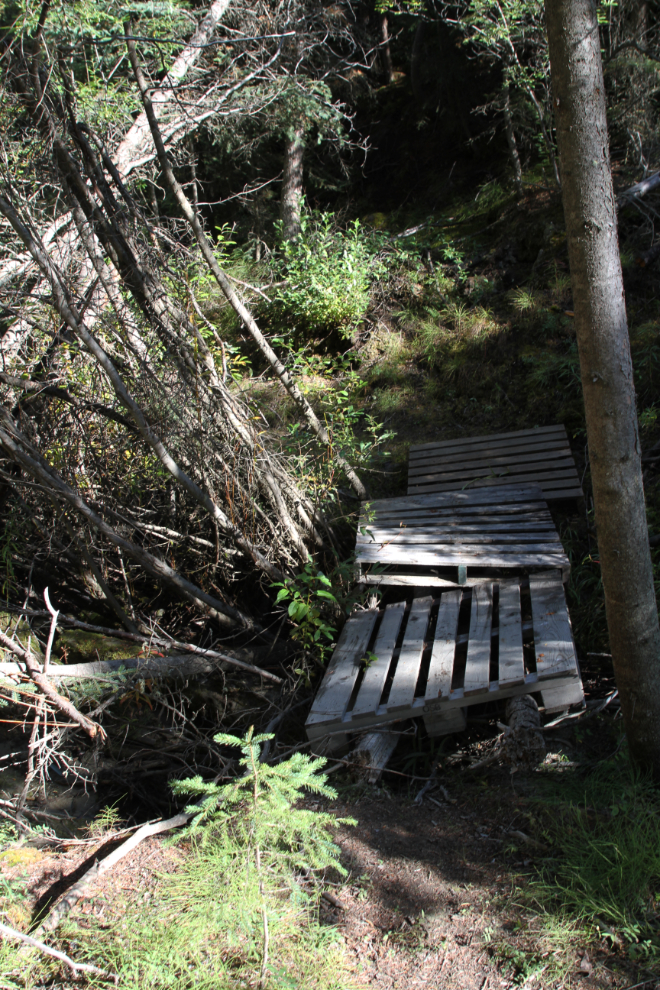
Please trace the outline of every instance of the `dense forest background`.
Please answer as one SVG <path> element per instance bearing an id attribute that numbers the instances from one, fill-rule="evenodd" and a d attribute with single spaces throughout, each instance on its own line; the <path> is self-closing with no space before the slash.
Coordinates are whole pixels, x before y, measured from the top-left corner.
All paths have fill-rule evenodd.
<path id="1" fill-rule="evenodd" d="M 175 947 L 176 977 L 163 976 L 167 950 L 139 928 L 104 951 L 103 969 L 121 969 L 136 986 L 212 985 L 337 986 L 349 977 L 340 944 L 317 919 L 321 877 L 339 877 L 343 868 L 330 841 L 332 790 L 315 776 L 322 764 L 301 754 L 304 717 L 347 614 L 378 599 L 355 579 L 352 559 L 360 501 L 404 493 L 409 443 L 565 423 L 582 479 L 586 500 L 552 511 L 573 568 L 567 594 L 587 695 L 614 691 L 601 587 L 542 3 L 531 0 L 416 0 L 403 4 L 217 0 L 211 3 L 49 1 L 0 4 L 0 517 L 3 666 L 38 661 L 57 687 L 56 698 L 6 680 L 0 687 L 8 845 L 59 835 L 52 794 L 74 793 L 81 823 L 97 815 L 97 840 L 123 821 L 168 816 L 194 798 L 197 830 L 226 836 L 212 866 L 191 857 L 166 895 L 179 904 L 182 884 L 196 887 Z M 653 0 L 598 4 L 612 163 L 641 432 L 649 530 L 655 560 L 660 549 L 660 282 L 656 225 L 660 212 L 660 30 Z M 604 793 L 608 818 L 573 821 L 561 866 L 543 873 L 538 898 L 554 917 L 553 981 L 586 931 L 611 934 L 608 951 L 652 968 L 657 962 L 657 799 L 649 784 L 621 763 L 625 748 L 613 703 L 591 737 L 581 735 L 578 746 L 594 774 L 575 799 L 593 810 Z M 436 773 L 447 749 L 412 736 L 400 742 L 393 773 L 414 781 Z M 221 951 L 205 953 L 210 877 L 223 876 L 228 899 L 246 900 L 244 917 L 216 911 Z M 453 741 L 455 767 L 463 767 L 498 729 L 496 710 L 480 713 L 467 742 Z M 522 985 L 546 958 L 536 946 L 517 958 L 498 948 L 497 960 Z M 265 902 L 283 888 L 308 919 L 299 931 L 285 910 L 267 927 Z M 618 814 L 627 816 L 610 874 L 597 866 Z M 93 677 L 62 679 L 57 667 L 111 661 Z M 548 810 L 539 812 L 537 844 L 557 847 Z M 313 788 L 321 795 L 306 818 L 298 801 Z M 45 985 L 36 968 L 28 979 L 11 986 Z M 7 974 L 21 968 L 7 947 Z M 251 742 L 252 727 L 276 736 Z"/>

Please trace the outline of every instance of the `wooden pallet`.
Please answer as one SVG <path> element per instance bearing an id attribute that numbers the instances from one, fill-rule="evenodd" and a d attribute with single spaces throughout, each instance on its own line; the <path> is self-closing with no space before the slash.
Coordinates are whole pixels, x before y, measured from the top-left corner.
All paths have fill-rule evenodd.
<path id="1" fill-rule="evenodd" d="M 487 486 L 517 484 L 530 482 L 539 484 L 546 500 L 581 497 L 583 493 L 564 425 L 556 425 L 530 430 L 523 430 L 483 437 L 468 438 L 410 446 L 409 458 L 408 494 L 413 495 Z"/>
<path id="2" fill-rule="evenodd" d="M 476 569 L 484 581 L 490 579 L 482 572 L 498 568 L 526 570 L 560 568 L 566 581 L 570 566 L 540 489 L 536 484 L 521 486 L 493 487 L 379 500 L 364 504 L 359 521 L 356 548 L 356 563 L 359 581 L 370 584 L 410 584 L 421 587 L 474 584 L 477 575 L 469 576 Z"/>
<path id="3" fill-rule="evenodd" d="M 383 610 L 374 609 L 354 613 L 345 624 L 305 726 L 309 739 L 328 751 L 346 747 L 349 734 L 421 715 L 430 735 L 439 735 L 464 729 L 466 706 L 538 691 L 545 711 L 558 711 L 584 699 L 560 571 L 548 571 L 526 577 L 507 578 L 474 587 L 443 590 L 442 594 L 390 604 Z"/>

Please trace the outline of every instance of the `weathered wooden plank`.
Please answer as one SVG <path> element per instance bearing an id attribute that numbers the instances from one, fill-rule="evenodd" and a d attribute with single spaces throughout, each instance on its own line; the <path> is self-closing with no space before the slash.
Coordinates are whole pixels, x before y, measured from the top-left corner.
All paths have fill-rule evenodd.
<path id="1" fill-rule="evenodd" d="M 313 704 L 308 720 L 308 724 L 320 721 L 340 720 L 345 713 L 360 667 L 360 663 L 366 651 L 379 611 L 374 609 L 355 613 L 349 617 L 342 631 L 326 672 Z"/>
<path id="2" fill-rule="evenodd" d="M 549 458 L 572 451 L 566 438 L 558 438 L 544 441 L 523 440 L 510 442 L 484 443 L 458 448 L 443 448 L 415 454 L 411 452 L 409 459 L 409 464 L 417 468 L 427 464 L 448 462 L 459 463 L 465 463 L 489 457 L 496 457 L 534 455 L 540 460 L 546 453 Z"/>
<path id="3" fill-rule="evenodd" d="M 493 590 L 492 583 L 473 588 L 472 593 L 468 647 L 464 683 L 464 695 L 468 696 L 480 691 L 488 691 L 490 679 L 491 632 L 493 601 Z"/>
<path id="4" fill-rule="evenodd" d="M 470 443 L 489 442 L 501 440 L 506 441 L 520 437 L 533 436 L 550 436 L 554 434 L 560 434 L 566 437 L 566 430 L 564 424 L 554 424 L 549 426 L 526 429 L 484 436 L 457 438 L 450 440 L 429 442 L 424 444 L 410 445 L 410 451 L 417 451 L 442 446 L 459 445 Z"/>
<path id="5" fill-rule="evenodd" d="M 496 557 L 507 559 L 509 555 L 513 556 L 532 555 L 560 555 L 565 557 L 560 543 L 537 544 L 527 543 L 513 544 L 478 544 L 464 543 L 440 545 L 436 544 L 401 544 L 393 543 L 360 544 L 357 549 L 357 561 L 384 562 L 404 562 L 411 565 L 446 563 L 449 558 L 455 559 L 455 563 L 468 563 L 474 560 L 482 560 Z"/>
<path id="6" fill-rule="evenodd" d="M 568 673 L 577 673 L 577 662 L 568 612 L 561 577 L 555 572 L 529 575 L 537 672 L 540 680 Z"/>
<path id="7" fill-rule="evenodd" d="M 498 531 L 487 533 L 480 533 L 473 530 L 466 532 L 425 532 L 412 527 L 405 529 L 372 531 L 370 535 L 359 536 L 355 544 L 359 546 L 375 544 L 422 545 L 469 544 L 473 545 L 482 544 L 516 544 L 531 543 L 557 546 L 561 551 L 562 547 L 555 531 Z"/>
<path id="8" fill-rule="evenodd" d="M 547 480 L 561 480 L 563 485 L 572 484 L 578 479 L 576 469 L 554 472 L 543 472 L 536 474 L 531 473 L 520 476 L 516 481 L 536 482 L 540 484 Z M 408 490 L 411 495 L 426 492 L 434 494 L 447 494 L 454 490 L 451 486 L 454 482 L 432 482 L 422 485 L 410 484 Z M 494 474 L 465 479 L 465 485 L 469 484 L 471 488 L 463 490 L 473 490 L 482 487 L 492 487 Z"/>
<path id="9" fill-rule="evenodd" d="M 525 673 L 523 647 L 520 587 L 518 580 L 501 580 L 499 584 L 499 645 L 498 678 L 500 688 L 524 682 Z"/>
<path id="10" fill-rule="evenodd" d="M 518 456 L 524 453 L 534 454 L 541 458 L 546 451 L 550 457 L 559 452 L 570 451 L 570 446 L 566 438 L 558 436 L 554 438 L 544 440 L 522 439 L 510 441 L 486 442 L 461 447 L 449 448 L 443 446 L 421 452 L 410 451 L 409 458 L 409 464 L 417 467 L 425 463 L 460 460 L 466 462 L 488 456 L 508 456 L 512 454 Z"/>
<path id="11" fill-rule="evenodd" d="M 381 521 L 378 517 L 373 524 L 364 528 L 364 532 L 359 531 L 357 537 L 361 541 L 380 535 L 385 535 L 419 533 L 434 536 L 476 534 L 514 534 L 519 531 L 530 532 L 557 532 L 551 519 L 527 521 L 523 518 L 504 517 L 495 521 L 485 522 L 479 517 L 462 521 L 457 519 L 442 521 L 437 521 L 427 518 L 421 521 L 414 517 L 407 520 L 399 520 L 397 524 L 389 520 Z"/>
<path id="12" fill-rule="evenodd" d="M 459 583 L 445 578 L 441 578 L 431 574 L 399 574 L 386 572 L 381 574 L 364 574 L 357 579 L 358 583 L 373 586 L 385 585 L 414 587 L 419 588 L 433 587 L 450 588 L 456 588 L 460 587 Z M 470 586 L 481 583 L 492 582 L 493 577 L 470 577 Z"/>
<path id="13" fill-rule="evenodd" d="M 408 488 L 452 481 L 460 482 L 478 478 L 505 479 L 510 483 L 516 484 L 519 476 L 533 475 L 535 480 L 545 477 L 567 476 L 571 472 L 578 475 L 572 457 L 555 460 L 546 459 L 540 464 L 531 464 L 525 461 L 501 465 L 487 463 L 474 467 L 455 464 L 450 468 L 444 467 L 430 467 L 425 471 L 415 475 L 409 474 Z"/>
<path id="14" fill-rule="evenodd" d="M 399 511 L 406 508 L 436 508 L 484 505 L 498 505 L 502 503 L 502 486 L 490 486 L 490 492 L 487 487 L 478 491 L 462 490 L 401 497 L 394 499 L 386 499 L 370 500 L 361 504 L 369 506 L 370 511 L 387 510 Z M 506 499 L 508 503 L 513 504 L 517 502 L 534 502 L 538 508 L 547 508 L 539 484 L 529 483 L 518 483 L 507 487 Z"/>
<path id="15" fill-rule="evenodd" d="M 386 680 L 405 609 L 405 602 L 387 605 L 372 651 L 378 659 L 368 665 L 354 705 L 350 716 L 354 717 L 376 711 L 379 705 L 384 685 Z"/>
<path id="16" fill-rule="evenodd" d="M 388 713 L 411 707 L 418 678 L 431 607 L 433 601 L 431 597 L 413 600 L 387 704 Z"/>
<path id="17" fill-rule="evenodd" d="M 584 705 L 584 693 L 580 676 L 569 678 L 558 678 L 549 682 L 544 682 L 541 691 L 542 704 L 547 714 L 564 710 L 574 705 Z"/>
<path id="18" fill-rule="evenodd" d="M 536 467 L 549 466 L 574 466 L 575 463 L 570 449 L 558 449 L 554 451 L 525 452 L 508 452 L 500 455 L 482 454 L 478 457 L 468 458 L 462 455 L 453 458 L 431 459 L 409 465 L 408 474 L 410 479 L 460 470 L 465 474 L 471 474 L 478 468 L 507 469 L 513 470 L 518 466 Z"/>
<path id="19" fill-rule="evenodd" d="M 584 497 L 584 493 L 580 484 L 571 488 L 562 487 L 558 489 L 548 488 L 546 493 L 549 500 L 555 500 L 567 498 L 571 498 L 571 499 Z"/>
<path id="20" fill-rule="evenodd" d="M 441 596 L 425 693 L 425 700 L 436 699 L 440 697 L 446 697 L 450 694 L 454 662 L 459 613 L 462 596 L 461 590 L 443 592 Z"/>
<path id="21" fill-rule="evenodd" d="M 465 709 L 457 707 L 450 709 L 445 712 L 432 713 L 424 715 L 424 722 L 427 732 L 430 737 L 435 737 L 464 731 L 466 727 L 466 718 Z"/>

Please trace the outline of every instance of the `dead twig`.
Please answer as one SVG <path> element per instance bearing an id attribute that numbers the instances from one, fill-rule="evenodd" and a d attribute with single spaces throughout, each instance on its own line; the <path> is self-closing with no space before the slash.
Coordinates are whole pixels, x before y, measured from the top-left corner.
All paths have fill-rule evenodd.
<path id="1" fill-rule="evenodd" d="M 77 963 L 66 954 L 43 943 L 34 938 L 0 922 L 0 933 L 6 937 L 20 941 L 44 953 L 65 963 L 74 973 L 84 972 L 100 975 L 112 980 L 116 986 L 118 982 L 118 976 L 90 964 Z"/>

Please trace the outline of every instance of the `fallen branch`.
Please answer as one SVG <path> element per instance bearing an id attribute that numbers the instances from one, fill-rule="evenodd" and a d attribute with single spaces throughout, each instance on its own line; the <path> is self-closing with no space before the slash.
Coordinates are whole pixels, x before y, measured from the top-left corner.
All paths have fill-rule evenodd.
<path id="1" fill-rule="evenodd" d="M 144 825 L 128 839 L 101 861 L 94 864 L 75 885 L 73 885 L 55 905 L 41 925 L 36 929 L 37 933 L 54 931 L 79 900 L 85 896 L 95 881 L 109 871 L 139 845 L 145 839 L 186 824 L 194 817 L 192 813 L 181 813 L 167 820 Z"/>
<path id="2" fill-rule="evenodd" d="M 90 964 L 77 963 L 66 954 L 43 943 L 34 938 L 19 931 L 3 923 L 0 923 L 0 933 L 6 937 L 20 941 L 46 954 L 63 962 L 75 973 L 82 972 L 100 975 L 112 980 L 117 986 L 118 982 L 118 976 L 101 969 Z"/>
<path id="3" fill-rule="evenodd" d="M 102 727 L 79 712 L 73 704 L 57 692 L 46 676 L 41 672 L 34 656 L 0 631 L 0 644 L 15 654 L 24 663 L 30 677 L 44 695 L 52 704 L 76 723 L 94 740 L 98 735 L 105 742 L 106 734 Z"/>
<path id="4" fill-rule="evenodd" d="M 649 192 L 660 186 L 660 170 L 630 187 L 622 192 L 617 196 L 616 203 L 618 209 L 644 196 Z"/>

